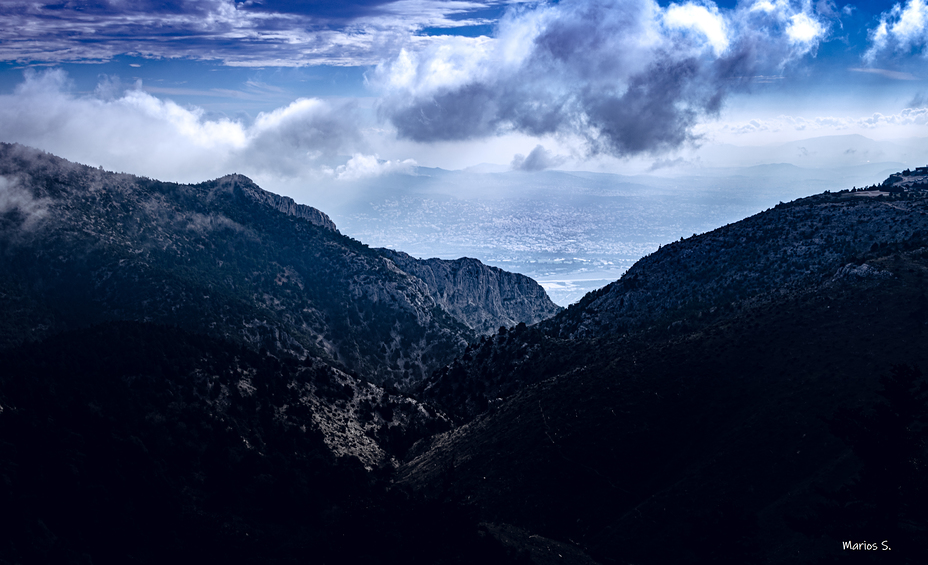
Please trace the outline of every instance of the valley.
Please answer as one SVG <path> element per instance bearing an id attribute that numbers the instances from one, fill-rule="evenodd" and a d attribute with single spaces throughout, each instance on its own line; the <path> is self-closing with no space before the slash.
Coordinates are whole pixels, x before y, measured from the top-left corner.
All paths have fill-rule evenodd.
<path id="1" fill-rule="evenodd" d="M 2 144 L 0 162 L 0 503 L 5 508 L 0 563 L 156 563 L 178 559 L 248 563 L 822 563 L 888 560 L 879 554 L 848 557 L 841 544 L 849 539 L 891 540 L 894 563 L 925 563 L 928 531 L 928 384 L 920 372 L 928 369 L 928 191 L 913 175 L 873 178 L 870 192 L 795 181 L 796 199 L 773 203 L 762 170 L 740 185 L 710 180 L 617 182 L 614 176 L 544 172 L 524 178 L 541 206 L 500 191 L 490 175 L 464 199 L 449 194 L 474 177 L 426 170 L 395 199 L 367 200 L 355 193 L 326 213 L 265 191 L 241 174 L 189 186 L 101 171 L 18 145 Z M 458 258 L 489 247 L 495 260 Z M 566 310 L 547 298 L 548 289 L 558 290 Z"/>
<path id="2" fill-rule="evenodd" d="M 789 200 L 829 190 L 835 191 L 882 179 L 902 168 L 902 164 L 889 162 L 825 169 L 805 169 L 787 164 L 725 169 L 698 169 L 662 176 L 657 172 L 633 176 L 556 171 L 482 173 L 419 168 L 415 175 L 394 175 L 372 181 L 340 182 L 323 201 L 343 231 L 369 244 L 401 250 L 419 258 L 444 258 L 473 257 L 491 265 L 529 276 L 541 284 L 556 304 L 565 307 L 618 278 L 640 258 L 666 244 L 734 222 Z"/>

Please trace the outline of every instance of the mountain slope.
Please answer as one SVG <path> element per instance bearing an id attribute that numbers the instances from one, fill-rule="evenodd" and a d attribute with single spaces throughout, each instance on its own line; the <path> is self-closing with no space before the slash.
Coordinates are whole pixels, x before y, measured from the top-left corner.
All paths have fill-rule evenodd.
<path id="1" fill-rule="evenodd" d="M 510 327 L 521 323 L 530 325 L 548 318 L 562 309 L 558 307 L 552 309 L 544 290 L 532 279 L 483 264 L 476 259 L 464 258 L 449 261 L 438 259 L 417 260 L 405 253 L 384 249 L 380 251 L 402 270 L 417 277 L 425 282 L 434 300 L 445 310 L 479 334 L 493 334 L 501 327 Z"/>
<path id="2" fill-rule="evenodd" d="M 728 305 L 753 296 L 818 282 L 873 246 L 903 242 L 920 233 L 928 233 L 928 205 L 923 197 L 912 196 L 872 201 L 865 193 L 842 192 L 815 196 L 784 204 L 747 219 L 671 245 L 640 260 L 618 281 L 586 296 L 568 314 L 550 322 L 548 331 L 564 337 L 585 336 L 636 331 L 650 325 L 669 324 L 695 314 Z"/>
<path id="3" fill-rule="evenodd" d="M 450 408 L 466 424 L 418 445 L 400 470 L 401 483 L 429 492 L 451 481 L 458 496 L 476 501 L 486 520 L 510 523 L 553 539 L 576 542 L 603 563 L 809 562 L 841 556 L 841 539 L 808 536 L 789 526 L 820 504 L 817 488 L 829 493 L 852 479 L 860 466 L 849 447 L 831 433 L 827 420 L 842 406 L 868 406 L 876 397 L 879 376 L 899 363 L 928 368 L 928 247 L 925 191 L 894 194 L 825 194 L 784 205 L 734 225 L 666 247 L 638 263 L 624 278 L 538 326 L 505 331 L 474 346 L 425 385 L 421 395 Z M 890 524 L 897 556 L 916 555 L 910 563 L 920 563 L 916 541 L 928 532 L 924 512 L 919 521 Z"/>
<path id="4" fill-rule="evenodd" d="M 136 320 L 175 324 L 194 331 L 294 355 L 321 357 L 378 382 L 413 383 L 443 364 L 478 333 L 432 296 L 439 293 L 420 278 L 397 267 L 390 252 L 375 250 L 338 233 L 324 213 L 260 189 L 244 176 L 232 175 L 197 185 L 182 185 L 97 170 L 19 146 L 3 144 L 0 148 L 0 288 L 4 300 L 0 310 L 0 347 L 107 320 Z M 481 296 L 460 298 L 472 304 L 477 316 L 493 326 L 536 320 L 557 310 L 538 287 L 523 312 L 487 310 Z M 442 295 L 470 292 L 468 288 L 443 285 Z M 512 275 L 523 286 L 538 286 L 522 276 Z M 406 260 L 412 270 L 417 261 Z"/>
<path id="5" fill-rule="evenodd" d="M 506 550 L 483 533 L 469 510 L 455 503 L 426 501 L 389 486 L 385 469 L 371 474 L 354 457 L 335 457 L 322 408 L 368 405 L 368 433 L 419 415 L 421 408 L 366 384 L 360 388 L 347 376 L 319 362 L 275 359 L 238 344 L 147 323 L 114 322 L 56 335 L 46 340 L 0 352 L 0 563 L 85 563 L 104 564 L 185 562 L 261 563 L 444 563 L 507 562 Z"/>
<path id="6" fill-rule="evenodd" d="M 915 245 L 928 234 L 928 192 L 917 190 L 893 195 L 874 196 L 874 191 L 827 193 L 791 202 L 727 226 L 671 244 L 639 260 L 621 279 L 588 295 L 556 316 L 526 330 L 504 333 L 482 345 L 472 344 L 463 356 L 438 371 L 420 386 L 423 397 L 442 404 L 447 412 L 465 420 L 484 410 L 494 399 L 507 396 L 526 384 L 554 376 L 597 352 L 589 350 L 588 338 L 620 340 L 625 336 L 658 336 L 693 331 L 726 319 L 756 301 L 763 301 L 825 283 L 838 275 L 859 278 L 879 278 L 888 274 L 861 264 L 861 257 L 873 250 Z"/>

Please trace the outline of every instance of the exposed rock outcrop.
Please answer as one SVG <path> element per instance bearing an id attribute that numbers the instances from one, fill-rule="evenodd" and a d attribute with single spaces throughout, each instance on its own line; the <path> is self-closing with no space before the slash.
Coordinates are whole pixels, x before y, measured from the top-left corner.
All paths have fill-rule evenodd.
<path id="1" fill-rule="evenodd" d="M 562 308 L 551 302 L 544 290 L 538 283 L 526 276 L 486 265 L 475 259 L 463 258 L 454 260 L 430 259 L 416 259 L 405 253 L 384 249 L 380 251 L 402 270 L 421 279 L 427 285 L 431 297 L 447 312 L 478 333 L 485 335 L 495 333 L 501 325 L 510 327 L 520 323 L 533 324 L 557 314 Z"/>
<path id="2" fill-rule="evenodd" d="M 221 183 L 231 183 L 241 188 L 242 192 L 257 202 L 268 206 L 285 214 L 307 220 L 315 225 L 317 225 L 337 232 L 336 224 L 323 212 L 313 207 L 297 203 L 290 197 L 278 195 L 262 189 L 247 177 L 233 173 L 217 180 Z"/>

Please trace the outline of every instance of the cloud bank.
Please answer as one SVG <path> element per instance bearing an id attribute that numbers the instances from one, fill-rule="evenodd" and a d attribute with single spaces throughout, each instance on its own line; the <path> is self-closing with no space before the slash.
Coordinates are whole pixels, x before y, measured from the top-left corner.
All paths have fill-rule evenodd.
<path id="1" fill-rule="evenodd" d="M 370 84 L 382 94 L 381 115 L 395 126 L 400 137 L 420 142 L 468 140 L 514 132 L 535 136 L 553 135 L 580 138 L 589 153 L 622 156 L 661 152 L 694 141 L 693 127 L 700 119 L 717 115 L 728 92 L 749 86 L 754 76 L 779 72 L 788 63 L 814 51 L 827 34 L 831 24 L 807 2 L 795 3 L 784 0 L 744 3 L 736 10 L 723 13 L 712 3 L 672 3 L 665 9 L 652 0 L 566 0 L 558 4 L 542 4 L 513 10 L 500 20 L 495 38 L 451 38 L 421 46 L 412 45 L 378 66 L 369 77 Z"/>
<path id="2" fill-rule="evenodd" d="M 361 121 L 352 102 L 333 102 L 314 99 L 298 99 L 286 106 L 257 116 L 252 124 L 223 118 L 209 119 L 201 109 L 181 106 L 173 102 L 156 98 L 136 85 L 127 88 L 116 81 L 105 77 L 92 96 L 71 95 L 67 74 L 59 69 L 43 72 L 27 72 L 24 80 L 10 95 L 0 95 L 0 140 L 30 145 L 85 163 L 170 180 L 194 182 L 236 171 L 248 174 L 268 173 L 280 177 L 324 177 L 327 163 L 341 155 L 354 154 L 354 160 L 364 160 L 366 145 L 359 125 Z M 357 165 L 352 165 L 343 173 L 348 176 L 363 174 Z"/>

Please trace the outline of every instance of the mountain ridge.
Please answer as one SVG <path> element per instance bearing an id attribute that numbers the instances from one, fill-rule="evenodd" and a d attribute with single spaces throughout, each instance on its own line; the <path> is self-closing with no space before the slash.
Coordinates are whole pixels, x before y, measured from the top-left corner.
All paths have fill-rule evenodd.
<path id="1" fill-rule="evenodd" d="M 394 266 L 392 252 L 375 250 L 339 233 L 324 213 L 268 192 L 238 174 L 191 186 L 95 170 L 23 147 L 5 144 L 0 149 L 0 175 L 4 177 L 0 250 L 5 272 L 0 290 L 8 297 L 0 335 L 7 346 L 94 321 L 129 319 L 179 323 L 197 331 L 292 355 L 322 357 L 379 382 L 392 382 L 404 386 L 418 381 L 477 336 L 474 330 L 433 298 L 434 291 L 421 279 Z M 558 310 L 539 286 L 521 312 L 511 308 L 504 317 L 498 308 L 483 315 L 496 326 L 534 320 Z M 521 275 L 510 275 L 507 284 L 538 285 Z M 469 299 L 478 310 L 483 306 L 479 296 Z M 478 274 L 491 268 L 475 263 Z M 445 293 L 467 291 L 446 286 Z"/>
<path id="2" fill-rule="evenodd" d="M 880 496 L 861 474 L 857 447 L 834 435 L 829 421 L 844 409 L 856 414 L 871 414 L 881 379 L 895 365 L 928 368 L 928 191 L 917 188 L 889 192 L 874 185 L 871 190 L 826 193 L 788 203 L 709 233 L 675 242 L 642 259 L 617 282 L 589 295 L 560 314 L 533 327 L 508 329 L 470 346 L 463 355 L 419 386 L 418 397 L 448 409 L 459 425 L 414 446 L 398 473 L 398 483 L 430 493 L 454 476 L 455 495 L 474 501 L 485 520 L 505 522 L 560 541 L 573 540 L 601 563 L 822 562 L 842 558 L 839 535 L 892 537 L 902 563 L 919 563 L 925 555 L 918 542 L 928 530 L 928 517 L 914 506 L 892 506 L 882 514 L 863 506 L 855 526 L 838 510 L 821 511 L 823 500 L 841 500 L 858 483 L 868 501 Z M 887 490 L 917 497 L 926 453 L 922 442 L 904 472 L 890 478 Z M 886 439 L 880 444 L 893 460 L 897 445 Z M 850 429 L 867 429 L 875 424 L 863 418 Z M 924 407 L 917 422 L 928 422 L 928 408 Z"/>
<path id="3" fill-rule="evenodd" d="M 338 232 L 335 223 L 324 213 L 313 207 L 297 203 L 290 197 L 278 195 L 260 188 L 250 178 L 237 174 L 232 174 L 215 180 L 221 183 L 228 181 L 234 183 L 241 183 L 244 192 L 253 198 L 256 202 L 267 205 L 287 215 L 307 220 L 314 224 Z"/>

